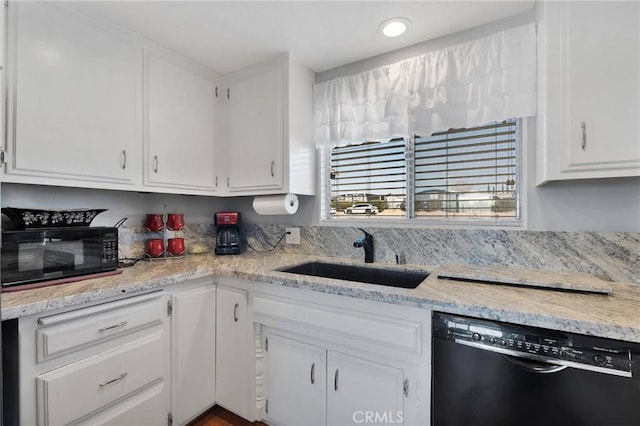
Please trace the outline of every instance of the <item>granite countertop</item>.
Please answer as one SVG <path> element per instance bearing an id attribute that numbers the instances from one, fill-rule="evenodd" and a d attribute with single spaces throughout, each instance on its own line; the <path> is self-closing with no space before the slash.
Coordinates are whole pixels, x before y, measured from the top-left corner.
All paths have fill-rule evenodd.
<path id="1" fill-rule="evenodd" d="M 438 269 L 427 265 L 392 265 L 379 263 L 371 265 L 408 270 L 426 270 L 433 273 L 415 289 L 394 288 L 361 283 L 284 273 L 276 270 L 308 261 L 322 260 L 337 263 L 354 263 L 338 259 L 276 253 L 247 253 L 238 256 L 192 255 L 182 259 L 139 263 L 132 267 L 123 269 L 123 274 L 48 287 L 2 294 L 2 320 L 37 314 L 161 288 L 191 279 L 216 275 L 265 282 L 277 285 L 447 312 L 635 342 L 640 342 L 640 284 L 610 283 L 614 293 L 608 296 L 565 292 L 438 279 L 434 272 Z"/>

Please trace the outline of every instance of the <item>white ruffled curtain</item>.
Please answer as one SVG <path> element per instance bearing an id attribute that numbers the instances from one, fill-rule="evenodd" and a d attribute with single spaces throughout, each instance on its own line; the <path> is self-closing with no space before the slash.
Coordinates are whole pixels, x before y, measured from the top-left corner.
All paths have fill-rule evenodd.
<path id="1" fill-rule="evenodd" d="M 345 145 L 367 141 L 382 141 L 414 134 L 429 135 L 435 131 L 461 127 L 469 127 L 513 117 L 524 117 L 536 115 L 536 43 L 535 24 L 531 24 L 499 32 L 486 37 L 408 59 L 369 71 L 320 83 L 314 86 L 314 135 L 317 146 Z"/>

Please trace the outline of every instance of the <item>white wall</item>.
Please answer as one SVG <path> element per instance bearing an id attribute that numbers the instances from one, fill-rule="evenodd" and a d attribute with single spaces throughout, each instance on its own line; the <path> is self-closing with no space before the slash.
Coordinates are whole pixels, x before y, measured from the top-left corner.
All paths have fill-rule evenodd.
<path id="1" fill-rule="evenodd" d="M 270 223 L 300 225 L 313 225 L 314 217 L 319 215 L 315 211 L 315 197 L 299 196 L 300 206 L 297 215 L 285 216 L 261 216 L 255 213 L 252 208 L 253 197 L 236 197 L 230 198 L 147 193 L 35 185 L 3 183 L 0 190 L 2 207 L 16 207 L 50 209 L 58 210 L 70 209 L 106 208 L 110 210 L 97 216 L 92 225 L 101 226 L 111 226 L 123 217 L 128 217 L 126 224 L 138 226 L 142 224 L 147 213 L 161 213 L 166 205 L 167 213 L 176 212 L 185 214 L 185 221 L 190 224 L 213 223 L 213 213 L 223 211 L 241 211 L 241 221 L 249 223 Z"/>
<path id="2" fill-rule="evenodd" d="M 405 59 L 411 57 L 442 49 L 449 46 L 462 43 L 489 35 L 499 31 L 523 25 L 535 21 L 534 9 L 530 11 L 486 24 L 420 43 L 342 66 L 316 73 L 316 83 L 327 81 L 335 78 L 358 73 L 394 63 Z"/>
<path id="3" fill-rule="evenodd" d="M 123 217 L 128 217 L 126 224 L 140 226 L 143 222 L 146 213 L 162 213 L 165 204 L 168 212 L 184 213 L 186 223 L 196 224 L 201 223 L 213 223 L 213 212 L 229 209 L 234 212 L 233 207 L 237 202 L 220 198 L 197 196 L 146 193 L 90 189 L 3 183 L 1 188 L 2 202 L 2 207 L 18 207 L 52 209 L 59 209 L 106 208 L 110 210 L 97 216 L 92 225 L 103 226 L 112 226 Z"/>

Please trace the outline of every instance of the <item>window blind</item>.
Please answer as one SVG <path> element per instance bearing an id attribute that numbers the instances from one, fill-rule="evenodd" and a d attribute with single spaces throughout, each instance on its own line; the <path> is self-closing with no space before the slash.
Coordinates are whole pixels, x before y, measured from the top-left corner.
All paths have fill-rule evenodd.
<path id="1" fill-rule="evenodd" d="M 518 119 L 510 119 L 471 128 L 456 129 L 435 133 L 427 137 L 394 140 L 386 143 L 376 142 L 332 148 L 323 168 L 327 172 L 322 179 L 329 179 L 329 185 L 325 187 L 331 194 L 323 200 L 330 202 L 329 218 L 384 218 L 429 219 L 459 221 L 512 221 L 520 219 L 519 144 Z"/>
<path id="2" fill-rule="evenodd" d="M 375 142 L 332 148 L 330 158 L 330 216 L 334 218 L 339 217 L 375 217 L 379 218 L 390 217 L 404 217 L 404 211 L 406 196 L 406 173 L 405 140 L 394 140 L 386 143 Z"/>
<path id="3" fill-rule="evenodd" d="M 517 119 L 511 119 L 468 129 L 453 129 L 443 132 L 439 132 L 427 137 L 415 139 L 415 175 L 414 208 L 416 217 L 438 217 L 480 219 L 486 218 L 497 219 L 519 219 L 518 178 L 518 144 Z"/>

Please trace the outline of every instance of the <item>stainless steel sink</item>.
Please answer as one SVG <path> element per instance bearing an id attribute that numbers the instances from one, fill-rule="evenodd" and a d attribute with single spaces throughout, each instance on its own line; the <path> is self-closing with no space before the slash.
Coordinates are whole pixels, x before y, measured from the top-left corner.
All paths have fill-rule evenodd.
<path id="1" fill-rule="evenodd" d="M 291 267 L 280 270 L 282 272 L 337 279 L 388 286 L 406 288 L 415 288 L 425 279 L 430 275 L 426 272 L 419 272 L 403 271 L 341 264 L 337 264 L 318 262 L 310 262 Z"/>

